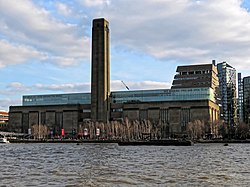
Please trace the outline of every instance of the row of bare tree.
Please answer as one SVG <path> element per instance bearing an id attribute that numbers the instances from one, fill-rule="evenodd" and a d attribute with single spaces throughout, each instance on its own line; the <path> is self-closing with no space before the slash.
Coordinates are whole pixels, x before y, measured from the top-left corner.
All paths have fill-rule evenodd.
<path id="1" fill-rule="evenodd" d="M 149 136 L 151 136 L 147 138 L 149 138 L 155 139 L 163 137 L 164 133 L 165 133 L 166 125 L 163 124 L 161 125 L 154 123 L 153 123 L 148 120 L 138 121 L 137 120 L 131 121 L 127 119 L 129 118 L 125 118 L 125 120 L 121 121 L 112 121 L 107 123 L 87 121 L 82 124 L 79 128 L 79 132 L 82 133 L 86 132 L 87 129 L 88 133 L 88 138 L 93 139 L 93 138 L 110 139 L 118 139 L 133 140 L 137 140 L 146 138 Z M 99 136 L 97 136 L 97 130 L 98 128 L 101 132 Z"/>
<path id="2" fill-rule="evenodd" d="M 111 121 L 107 123 L 100 122 L 86 121 L 81 124 L 78 128 L 76 136 L 82 138 L 97 139 L 111 139 L 134 140 L 138 140 L 147 138 L 156 139 L 169 138 L 172 134 L 169 130 L 169 125 L 166 123 L 153 123 L 148 120 L 136 121 L 138 120 L 131 121 L 126 118 L 122 121 Z M 244 123 L 239 123 L 233 130 L 227 126 L 221 121 L 219 120 L 209 124 L 210 125 L 205 125 L 204 121 L 200 120 L 194 120 L 196 121 L 189 122 L 186 127 L 186 132 L 184 132 L 190 139 L 195 140 L 206 138 L 222 138 L 227 137 L 229 133 L 234 134 L 235 137 L 242 139 L 246 138 L 250 135 L 248 130 L 250 130 L 248 125 Z M 47 125 L 38 125 L 36 124 L 32 126 L 32 134 L 34 138 L 42 139 L 47 138 L 50 134 L 50 130 Z M 71 137 L 73 136 L 71 133 Z"/>
<path id="3" fill-rule="evenodd" d="M 187 125 L 187 132 L 190 138 L 190 139 L 195 140 L 207 138 L 228 138 L 241 139 L 245 139 L 250 136 L 250 129 L 249 125 L 243 122 L 240 122 L 239 124 L 231 126 L 225 124 L 222 120 L 218 120 L 213 122 L 206 126 L 204 122 L 205 121 L 198 120 L 194 120 L 196 121 L 190 122 Z"/>

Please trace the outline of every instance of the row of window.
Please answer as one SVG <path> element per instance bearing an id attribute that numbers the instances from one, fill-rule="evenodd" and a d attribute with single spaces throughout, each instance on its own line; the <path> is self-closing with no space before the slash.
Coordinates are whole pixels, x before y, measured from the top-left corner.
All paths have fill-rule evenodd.
<path id="1" fill-rule="evenodd" d="M 202 74 L 207 74 L 211 73 L 211 70 L 198 70 L 196 71 L 189 71 L 179 72 L 179 75 L 187 75 Z"/>
<path id="2" fill-rule="evenodd" d="M 91 96 L 88 92 L 88 94 L 84 93 L 85 94 L 71 94 L 53 95 L 41 95 L 27 96 L 23 96 L 23 105 L 33 105 L 54 104 L 71 104 L 75 103 L 86 104 L 90 104 Z"/>
<path id="3" fill-rule="evenodd" d="M 156 92 L 135 92 L 120 92 L 112 93 L 112 97 L 113 99 L 118 98 L 125 98 L 142 97 L 144 98 L 149 97 L 153 97 L 151 98 L 158 97 L 167 97 L 182 96 L 193 95 L 191 96 L 200 95 L 205 95 L 212 94 L 213 92 L 211 88 L 207 88 L 201 89 L 203 88 L 200 88 L 196 89 L 171 89 L 171 92 L 165 92 L 159 91 L 158 93 Z"/>
<path id="4" fill-rule="evenodd" d="M 113 102 L 116 103 L 133 102 L 131 101 L 144 102 L 162 101 L 172 101 L 189 100 L 208 100 L 215 101 L 215 99 L 213 95 L 211 94 L 191 94 L 189 95 L 168 96 L 164 96 L 146 97 L 142 97 L 144 96 L 138 97 L 125 97 L 117 98 L 113 99 Z"/>

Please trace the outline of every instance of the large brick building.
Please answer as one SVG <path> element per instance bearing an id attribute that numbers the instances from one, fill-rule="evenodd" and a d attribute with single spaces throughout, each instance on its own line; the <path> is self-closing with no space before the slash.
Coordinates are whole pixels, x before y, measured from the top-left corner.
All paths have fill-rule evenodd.
<path id="1" fill-rule="evenodd" d="M 109 23 L 104 19 L 95 19 L 93 22 L 92 37 L 92 68 L 91 93 L 62 94 L 40 95 L 29 95 L 23 96 L 23 106 L 10 106 L 9 117 L 9 121 L 13 131 L 27 133 L 30 128 L 35 124 L 43 124 L 47 125 L 49 129 L 53 129 L 56 134 L 60 134 L 60 130 L 63 128 L 66 134 L 70 134 L 74 130 L 78 131 L 83 122 L 87 120 L 107 122 L 107 121 L 122 120 L 126 118 L 130 120 L 149 120 L 154 123 L 163 123 L 167 125 L 166 129 L 167 133 L 185 133 L 187 123 L 198 119 L 203 121 L 208 124 L 218 119 L 219 115 L 219 107 L 216 102 L 215 90 L 218 84 L 217 73 L 216 67 L 213 63 L 209 64 L 186 66 L 179 66 L 171 89 L 122 91 L 111 92 L 110 90 L 109 39 Z"/>

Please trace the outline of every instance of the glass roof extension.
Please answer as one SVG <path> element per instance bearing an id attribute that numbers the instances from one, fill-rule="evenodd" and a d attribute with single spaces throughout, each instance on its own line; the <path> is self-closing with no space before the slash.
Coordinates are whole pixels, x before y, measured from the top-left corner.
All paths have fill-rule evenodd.
<path id="1" fill-rule="evenodd" d="M 111 102 L 115 103 L 138 102 L 149 102 L 172 101 L 177 101 L 200 100 L 210 100 L 215 102 L 215 98 L 213 89 L 208 87 L 206 88 L 183 88 L 169 89 L 147 90 L 121 91 L 117 91 L 111 92 Z M 38 105 L 49 105 L 72 104 L 91 104 L 91 93 L 72 93 L 68 94 L 59 94 L 37 95 L 23 95 L 23 106 Z"/>
<path id="2" fill-rule="evenodd" d="M 39 95 L 27 95 L 23 96 L 23 101 L 22 99 L 23 105 L 23 106 L 38 105 L 50 105 L 69 104 L 90 104 L 91 102 L 91 94 L 89 93 L 72 93 L 68 94 L 57 94 Z"/>
<path id="3" fill-rule="evenodd" d="M 112 102 L 116 103 L 135 102 L 151 102 L 156 101 L 154 102 L 161 101 L 178 101 L 199 100 L 208 100 L 215 101 L 215 99 L 214 92 L 212 88 L 206 87 L 208 88 L 191 88 L 171 89 L 150 90 L 125 91 L 122 91 L 112 92 L 111 99 L 112 97 Z"/>

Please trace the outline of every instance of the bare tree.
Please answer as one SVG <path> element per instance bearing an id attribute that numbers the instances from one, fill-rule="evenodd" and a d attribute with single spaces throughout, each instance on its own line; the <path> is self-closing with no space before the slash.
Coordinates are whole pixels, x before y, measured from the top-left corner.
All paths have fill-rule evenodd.
<path id="1" fill-rule="evenodd" d="M 32 135 L 33 135 L 35 139 L 44 139 L 48 137 L 49 131 L 48 126 L 44 124 L 34 124 L 33 126 L 32 124 L 31 132 L 32 130 Z"/>
<path id="2" fill-rule="evenodd" d="M 216 125 L 218 125 L 218 136 L 222 137 L 223 139 L 227 137 L 228 135 L 228 126 L 222 121 Z"/>
<path id="3" fill-rule="evenodd" d="M 213 136 L 213 138 L 218 138 L 222 137 L 221 131 L 224 126 L 224 121 L 222 120 L 216 120 L 215 122 L 214 120 L 211 124 L 211 132 Z"/>
<path id="4" fill-rule="evenodd" d="M 187 125 L 187 131 L 189 135 L 192 140 L 196 140 L 200 139 L 204 136 L 205 132 L 205 128 L 204 121 L 198 120 L 194 120 L 193 122 L 189 122 Z"/>
<path id="5" fill-rule="evenodd" d="M 237 129 L 237 137 L 240 139 L 246 139 L 248 136 L 250 132 L 250 130 L 249 125 L 243 122 L 240 122 Z"/>

